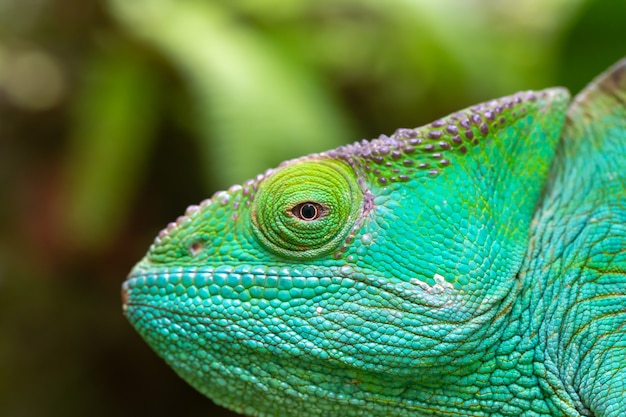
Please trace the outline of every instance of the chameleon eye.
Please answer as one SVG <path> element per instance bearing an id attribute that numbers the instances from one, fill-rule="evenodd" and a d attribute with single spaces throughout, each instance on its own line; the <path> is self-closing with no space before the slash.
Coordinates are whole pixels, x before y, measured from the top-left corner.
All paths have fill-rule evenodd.
<path id="1" fill-rule="evenodd" d="M 320 204 L 315 202 L 307 202 L 296 205 L 291 211 L 294 216 L 302 220 L 307 221 L 314 221 L 325 215 L 324 207 Z"/>
<path id="2" fill-rule="evenodd" d="M 261 181 L 252 206 L 252 227 L 254 234 L 263 246 L 278 254 L 300 258 L 309 258 L 327 253 L 338 247 L 348 233 L 362 211 L 363 195 L 353 170 L 344 162 L 327 159 L 298 161 L 277 170 Z"/>

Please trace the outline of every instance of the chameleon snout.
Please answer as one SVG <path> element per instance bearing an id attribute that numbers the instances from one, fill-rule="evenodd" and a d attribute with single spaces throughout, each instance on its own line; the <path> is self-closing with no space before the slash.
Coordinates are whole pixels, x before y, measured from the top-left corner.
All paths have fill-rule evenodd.
<path id="1" fill-rule="evenodd" d="M 122 306 L 124 312 L 126 311 L 129 301 L 128 286 L 127 282 L 124 282 L 121 289 L 121 297 L 123 305 Z"/>

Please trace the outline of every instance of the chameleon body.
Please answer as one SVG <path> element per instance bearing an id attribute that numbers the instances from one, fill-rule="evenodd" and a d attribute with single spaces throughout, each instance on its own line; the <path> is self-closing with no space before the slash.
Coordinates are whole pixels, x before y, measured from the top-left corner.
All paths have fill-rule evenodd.
<path id="1" fill-rule="evenodd" d="M 123 285 L 124 314 L 150 346 L 186 381 L 220 405 L 250 416 L 626 416 L 626 80 L 625 59 L 592 82 L 570 103 L 568 91 L 558 88 L 516 94 L 465 109 L 420 128 L 398 130 L 394 134 L 285 162 L 248 182 L 213 195 L 163 230 Z"/>

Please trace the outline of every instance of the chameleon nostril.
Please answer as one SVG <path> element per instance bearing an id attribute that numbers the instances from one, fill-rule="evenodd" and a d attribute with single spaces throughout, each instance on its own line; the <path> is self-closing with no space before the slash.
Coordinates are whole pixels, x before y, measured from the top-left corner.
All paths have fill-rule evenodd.
<path id="1" fill-rule="evenodd" d="M 204 248 L 204 244 L 203 243 L 199 241 L 194 241 L 189 247 L 189 251 L 193 257 L 194 256 L 196 255 Z"/>

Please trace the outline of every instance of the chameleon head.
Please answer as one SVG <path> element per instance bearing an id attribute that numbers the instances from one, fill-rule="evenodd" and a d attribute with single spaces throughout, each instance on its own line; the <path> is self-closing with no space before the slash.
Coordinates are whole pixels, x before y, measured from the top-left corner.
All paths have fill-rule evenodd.
<path id="1" fill-rule="evenodd" d="M 489 346 L 497 343 L 505 317 L 519 286 L 515 277 L 527 245 L 527 229 L 544 180 L 567 102 L 567 93 L 557 89 L 536 93 L 524 93 L 473 107 L 416 130 L 401 129 L 396 134 L 289 161 L 257 178 L 214 195 L 163 230 L 123 285 L 124 313 L 142 336 L 185 380 L 218 403 L 250 415 L 301 415 L 315 401 L 318 415 L 331 415 L 341 403 L 371 403 L 380 408 L 382 415 L 394 408 L 398 398 L 481 361 Z"/>

